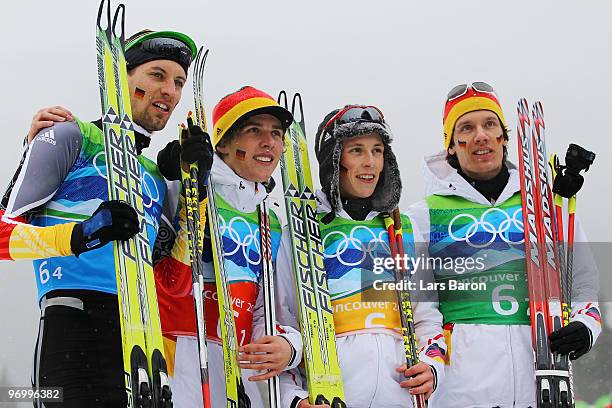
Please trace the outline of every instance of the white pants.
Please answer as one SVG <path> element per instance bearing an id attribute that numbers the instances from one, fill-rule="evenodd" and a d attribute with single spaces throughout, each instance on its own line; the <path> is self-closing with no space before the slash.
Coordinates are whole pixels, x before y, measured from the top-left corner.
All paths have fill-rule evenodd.
<path id="1" fill-rule="evenodd" d="M 450 364 L 445 367 L 445 380 L 430 402 L 437 407 L 488 408 L 492 407 L 511 408 L 520 408 L 535 407 L 535 377 L 530 325 L 513 325 L 455 324 L 451 339 Z"/>
<path id="2" fill-rule="evenodd" d="M 388 408 L 412 408 L 411 396 L 407 389 L 401 388 L 399 382 L 406 380 L 403 375 L 395 371 L 405 360 L 402 339 L 393 336 L 382 334 L 361 334 L 340 337 L 336 340 L 345 393 L 346 405 L 351 408 L 383 407 Z"/>
<path id="3" fill-rule="evenodd" d="M 174 406 L 178 408 L 203 408 L 202 398 L 197 339 L 193 337 L 182 337 L 177 338 L 174 375 L 171 379 L 171 384 L 173 395 Z M 222 346 L 218 344 L 208 342 L 208 346 L 210 391 L 212 408 L 227 408 L 225 381 Z M 242 376 L 245 389 L 250 399 L 252 408 L 264 408 L 264 406 L 257 383 L 248 381 L 248 377 L 258 374 L 253 370 L 242 370 Z"/>

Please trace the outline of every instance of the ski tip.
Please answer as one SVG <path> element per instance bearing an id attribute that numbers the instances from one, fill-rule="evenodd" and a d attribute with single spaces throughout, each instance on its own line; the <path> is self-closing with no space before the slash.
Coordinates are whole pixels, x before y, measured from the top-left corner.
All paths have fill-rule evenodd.
<path id="1" fill-rule="evenodd" d="M 103 30 L 105 29 L 101 26 L 104 9 L 106 4 L 107 13 L 106 18 L 107 16 L 106 28 L 110 27 L 111 21 L 111 19 L 110 0 L 101 0 L 98 11 L 97 21 L 97 25 L 99 29 Z"/>
<path id="2" fill-rule="evenodd" d="M 540 101 L 536 101 L 533 105 L 534 117 L 536 115 L 541 118 L 542 118 L 544 114 L 543 111 L 543 107 L 541 102 Z"/>
<path id="3" fill-rule="evenodd" d="M 206 60 L 209 53 L 210 49 L 206 49 L 203 54 L 202 56 L 201 63 L 201 70 L 199 71 L 203 72 Z M 204 48 L 203 46 L 202 48 Z"/>
<path id="4" fill-rule="evenodd" d="M 523 122 L 529 123 L 529 108 L 527 100 L 525 98 L 521 98 L 518 102 L 517 107 L 517 111 L 519 118 L 520 121 L 525 121 Z"/>
<path id="5" fill-rule="evenodd" d="M 301 94 L 298 92 L 296 92 L 293 97 L 291 107 L 291 112 L 294 117 L 294 120 L 299 123 L 303 126 L 303 104 Z M 300 115 L 299 119 L 295 117 L 298 112 L 297 113 L 296 106 L 299 110 Z"/>
<path id="6" fill-rule="evenodd" d="M 278 95 L 277 99 L 277 103 L 286 109 L 288 109 L 288 99 L 287 94 L 285 90 L 281 90 Z"/>
<path id="7" fill-rule="evenodd" d="M 203 46 L 200 46 L 196 55 L 195 63 L 196 67 L 202 55 L 204 48 Z"/>
<path id="8" fill-rule="evenodd" d="M 124 38 L 125 18 L 125 4 L 121 4 L 115 9 L 115 14 L 113 18 L 112 29 L 113 36 L 120 39 L 123 43 Z M 119 34 L 117 31 L 119 28 L 121 31 Z"/>
<path id="9" fill-rule="evenodd" d="M 209 49 L 205 49 L 204 46 L 200 46 L 195 60 L 194 69 L 194 76 L 200 77 L 203 75 L 205 64 L 208 54 L 210 50 Z"/>

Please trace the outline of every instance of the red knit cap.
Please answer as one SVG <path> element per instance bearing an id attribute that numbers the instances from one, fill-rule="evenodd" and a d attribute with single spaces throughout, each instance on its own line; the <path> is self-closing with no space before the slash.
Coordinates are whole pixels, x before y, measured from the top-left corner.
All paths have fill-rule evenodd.
<path id="1" fill-rule="evenodd" d="M 226 96 L 214 107 L 213 114 L 213 142 L 215 147 L 221 139 L 234 124 L 246 115 L 250 116 L 260 114 L 270 114 L 279 119 L 284 130 L 288 128 L 293 121 L 293 117 L 289 111 L 279 105 L 270 95 L 251 86 L 245 86 L 237 91 Z"/>
<path id="2" fill-rule="evenodd" d="M 507 128 L 500 103 L 497 98 L 493 93 L 482 92 L 476 91 L 471 87 L 467 89 L 466 94 L 447 102 L 445 106 L 443 123 L 444 135 L 444 149 L 448 149 L 452 136 L 456 121 L 463 115 L 472 111 L 487 110 L 494 112 L 498 117 L 502 125 Z"/>

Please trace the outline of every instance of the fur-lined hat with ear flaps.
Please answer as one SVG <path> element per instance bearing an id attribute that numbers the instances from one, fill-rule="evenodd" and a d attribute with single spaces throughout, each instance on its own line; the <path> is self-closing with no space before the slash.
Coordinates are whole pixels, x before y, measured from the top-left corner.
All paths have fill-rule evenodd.
<path id="1" fill-rule="evenodd" d="M 340 177 L 340 160 L 342 151 L 343 141 L 353 137 L 374 133 L 380 136 L 384 145 L 384 167 L 373 195 L 370 197 L 371 205 L 371 210 L 382 212 L 391 212 L 399 203 L 402 188 L 399 169 L 396 158 L 391 148 L 392 136 L 390 129 L 381 114 L 379 120 L 372 120 L 365 110 L 362 116 L 353 120 L 345 121 L 335 120 L 328 125 L 328 122 L 342 110 L 336 109 L 325 116 L 318 128 L 315 141 L 315 151 L 319 166 L 319 176 L 322 188 L 330 203 L 333 215 L 343 209 L 339 183 Z M 347 105 L 344 109 L 353 106 L 367 108 L 361 105 Z"/>

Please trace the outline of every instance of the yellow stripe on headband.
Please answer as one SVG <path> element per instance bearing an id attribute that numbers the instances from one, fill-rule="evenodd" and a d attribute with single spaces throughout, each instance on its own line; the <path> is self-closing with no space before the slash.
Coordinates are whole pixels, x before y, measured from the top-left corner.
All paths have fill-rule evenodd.
<path id="1" fill-rule="evenodd" d="M 224 135 L 234 124 L 239 119 L 246 114 L 254 110 L 272 106 L 278 106 L 278 104 L 272 99 L 264 97 L 254 97 L 240 102 L 234 106 L 220 118 L 214 127 L 213 142 L 215 147 Z"/>
<path id="2" fill-rule="evenodd" d="M 501 107 L 496 102 L 491 99 L 486 97 L 474 96 L 465 99 L 455 104 L 449 112 L 444 123 L 444 149 L 448 149 L 452 138 L 452 136 L 456 121 L 463 115 L 473 111 L 484 110 L 488 110 L 496 113 L 505 128 L 506 124 Z"/>

